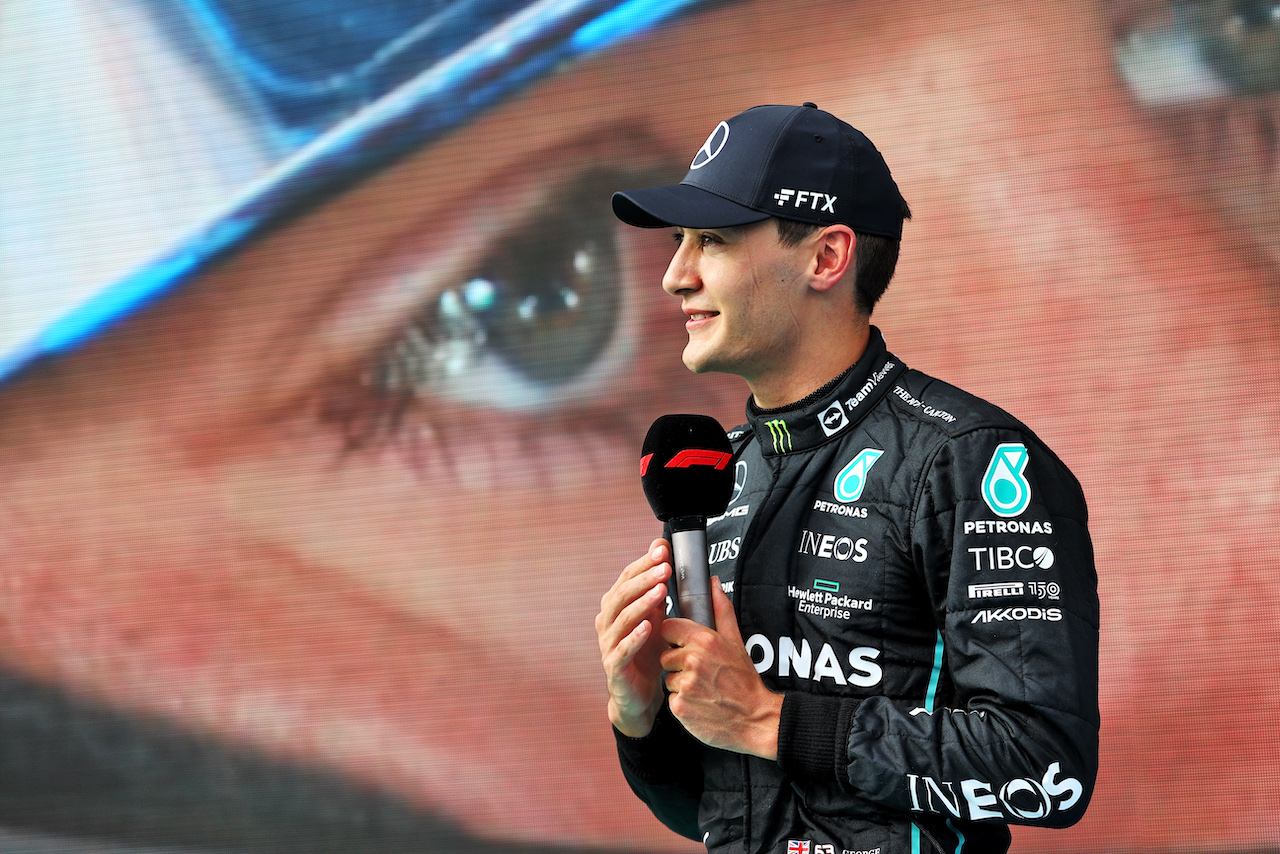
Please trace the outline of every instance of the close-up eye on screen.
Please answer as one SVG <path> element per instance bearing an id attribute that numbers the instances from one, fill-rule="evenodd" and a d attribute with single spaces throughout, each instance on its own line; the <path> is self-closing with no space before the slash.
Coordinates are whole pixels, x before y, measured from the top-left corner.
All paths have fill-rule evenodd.
<path id="1" fill-rule="evenodd" d="M 7 0 L 0 16 L 0 853 L 407 852 L 823 854 L 1280 851 L 1276 648 L 1280 386 L 1280 2 L 857 0 Z M 652 445 L 661 415 L 698 413 L 729 431 L 729 445 L 686 447 L 663 468 Z M 651 484 L 671 470 L 721 479 L 728 507 L 665 514 Z M 717 579 L 713 631 L 682 614 L 689 520 L 701 566 Z M 698 675 L 724 655 L 715 713 L 699 714 Z"/>

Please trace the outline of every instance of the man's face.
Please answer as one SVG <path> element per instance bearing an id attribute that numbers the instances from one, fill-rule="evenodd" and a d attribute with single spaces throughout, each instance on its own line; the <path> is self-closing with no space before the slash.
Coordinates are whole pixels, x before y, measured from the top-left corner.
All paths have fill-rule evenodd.
<path id="1" fill-rule="evenodd" d="M 808 283 L 805 278 L 808 241 L 794 248 L 783 245 L 772 220 L 741 227 L 718 229 L 680 229 L 674 233 L 678 246 L 662 280 L 665 292 L 680 297 L 688 338 L 683 354 L 684 365 L 696 373 L 712 371 L 736 374 L 754 385 L 791 369 L 802 333 L 796 313 Z"/>

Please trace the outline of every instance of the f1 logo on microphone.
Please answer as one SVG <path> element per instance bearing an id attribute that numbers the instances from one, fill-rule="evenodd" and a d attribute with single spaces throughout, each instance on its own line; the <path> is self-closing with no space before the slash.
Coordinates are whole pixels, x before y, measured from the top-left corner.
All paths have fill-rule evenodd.
<path id="1" fill-rule="evenodd" d="M 698 449 L 684 449 L 675 454 L 670 461 L 665 464 L 664 468 L 688 468 L 694 466 L 709 466 L 722 471 L 732 458 L 732 454 L 714 450 Z M 641 458 L 640 473 L 642 477 L 647 473 L 647 469 L 654 454 L 648 454 Z"/>

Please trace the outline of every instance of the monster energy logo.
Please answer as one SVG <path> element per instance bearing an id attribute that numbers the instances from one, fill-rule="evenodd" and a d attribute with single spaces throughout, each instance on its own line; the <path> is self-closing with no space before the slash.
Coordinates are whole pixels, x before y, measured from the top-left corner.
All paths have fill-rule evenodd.
<path id="1" fill-rule="evenodd" d="M 766 422 L 773 440 L 773 449 L 775 453 L 783 453 L 792 451 L 792 440 L 786 422 L 780 418 Z"/>

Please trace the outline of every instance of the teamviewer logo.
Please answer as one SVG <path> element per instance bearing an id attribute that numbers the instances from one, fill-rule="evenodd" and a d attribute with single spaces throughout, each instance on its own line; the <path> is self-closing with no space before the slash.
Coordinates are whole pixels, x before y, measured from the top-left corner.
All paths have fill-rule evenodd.
<path id="1" fill-rule="evenodd" d="M 819 415 L 820 425 L 826 435 L 831 436 L 839 432 L 848 425 L 848 418 L 840 401 L 835 401 Z"/>
<path id="2" fill-rule="evenodd" d="M 795 189 L 783 188 L 774 194 L 775 201 L 780 205 L 778 206 L 786 207 L 796 193 Z"/>

